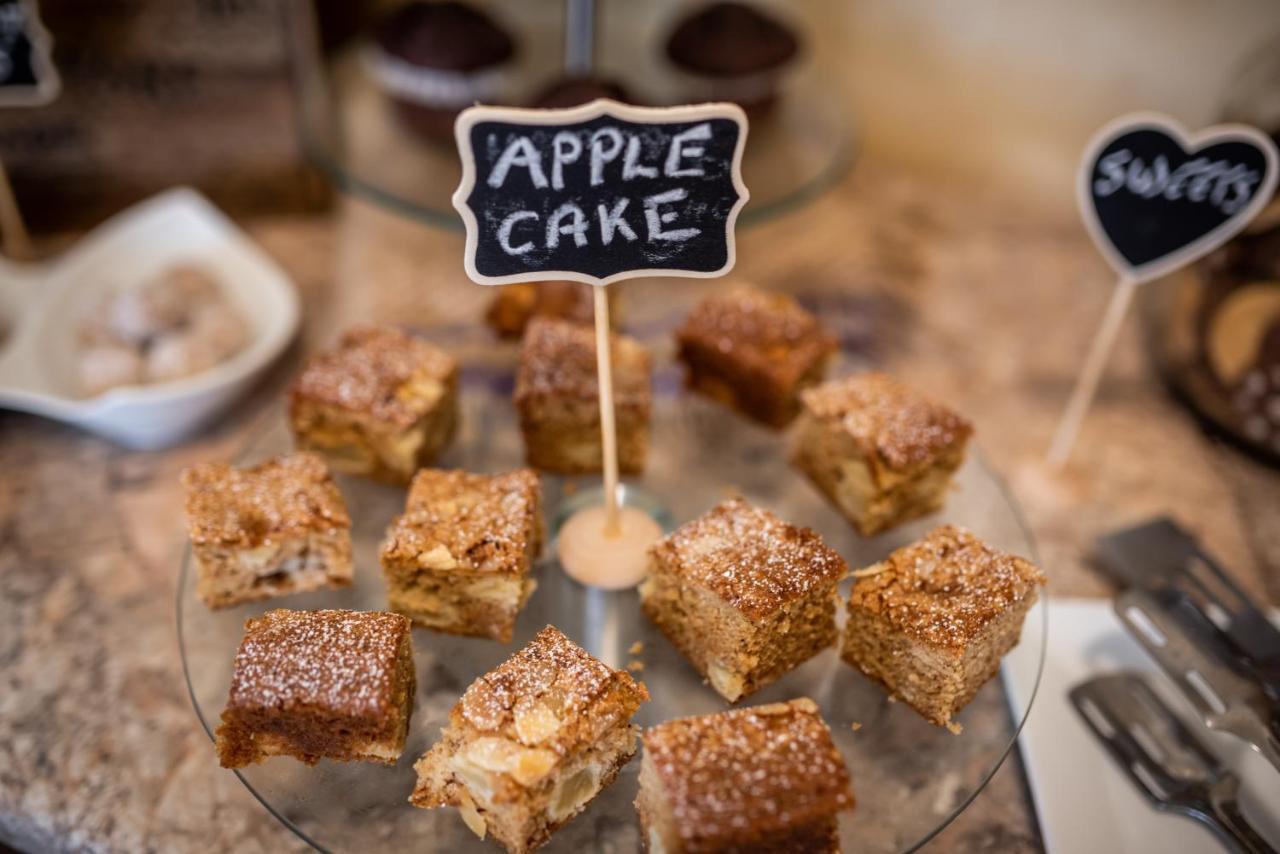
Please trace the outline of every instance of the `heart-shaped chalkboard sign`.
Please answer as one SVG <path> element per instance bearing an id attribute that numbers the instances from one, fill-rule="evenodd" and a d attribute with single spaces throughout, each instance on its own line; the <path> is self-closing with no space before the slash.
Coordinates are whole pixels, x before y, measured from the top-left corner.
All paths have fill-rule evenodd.
<path id="1" fill-rule="evenodd" d="M 1109 263 L 1125 278 L 1136 283 L 1160 277 L 1212 251 L 1241 230 L 1270 201 L 1276 188 L 1279 158 L 1273 141 L 1257 129 L 1242 125 L 1219 125 L 1191 135 L 1169 118 L 1148 113 L 1122 117 L 1101 130 L 1086 149 L 1079 178 L 1079 203 L 1087 228 Z"/>

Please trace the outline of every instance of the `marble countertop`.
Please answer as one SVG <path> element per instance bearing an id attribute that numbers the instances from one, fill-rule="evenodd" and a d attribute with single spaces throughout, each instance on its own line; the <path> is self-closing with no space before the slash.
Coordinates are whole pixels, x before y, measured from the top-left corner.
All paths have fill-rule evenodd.
<path id="1" fill-rule="evenodd" d="M 232 775 L 220 769 L 188 700 L 176 643 L 174 595 L 183 540 L 177 473 L 194 461 L 229 457 L 272 408 L 300 353 L 357 319 L 388 319 L 419 324 L 478 317 L 489 294 L 462 278 L 460 234 L 431 231 L 350 200 L 328 218 L 255 220 L 245 227 L 297 280 L 309 310 L 304 338 L 268 381 L 215 429 L 179 449 L 154 453 L 128 452 L 63 426 L 21 414 L 0 412 L 0 841 L 21 849 L 126 851 L 303 850 L 303 845 L 266 813 Z M 1100 532 L 1158 513 L 1172 513 L 1195 531 L 1255 592 L 1275 603 L 1280 595 L 1279 473 L 1259 467 L 1204 436 L 1190 416 L 1170 400 L 1143 356 L 1135 323 L 1126 328 L 1072 464 L 1065 476 L 1050 476 L 1039 463 L 1109 289 L 1111 277 L 1074 222 L 1054 221 L 1003 201 L 862 163 L 852 176 L 809 209 L 742 234 L 738 274 L 767 286 L 827 290 L 857 302 L 865 324 L 842 333 L 870 358 L 950 402 L 976 422 L 980 444 L 1019 497 L 1037 539 L 1054 594 L 1104 596 L 1109 587 L 1087 567 L 1087 547 Z M 1039 851 L 1040 841 L 1016 753 L 965 813 L 935 840 L 933 851 Z"/>

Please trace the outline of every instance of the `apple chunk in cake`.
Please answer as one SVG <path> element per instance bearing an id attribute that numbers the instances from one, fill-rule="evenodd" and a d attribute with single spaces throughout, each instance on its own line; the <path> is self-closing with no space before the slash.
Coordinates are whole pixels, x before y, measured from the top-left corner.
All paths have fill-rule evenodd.
<path id="1" fill-rule="evenodd" d="M 352 584 L 351 523 L 342 498 L 322 458 L 306 452 L 274 458 L 254 467 L 238 468 L 219 463 L 201 464 L 185 470 L 182 477 L 186 495 L 186 513 L 197 579 L 197 595 L 212 609 L 287 594 Z"/>
<path id="2" fill-rule="evenodd" d="M 536 585 L 529 572 L 541 546 L 542 531 L 538 474 L 528 469 L 493 475 L 423 468 L 413 479 L 404 513 L 393 521 L 380 554 L 391 609 L 411 618 L 416 624 L 439 631 L 510 641 L 517 616 Z"/>
<path id="3" fill-rule="evenodd" d="M 935 529 L 922 540 L 894 551 L 884 561 L 854 573 L 857 579 L 850 597 L 842 650 L 844 660 L 884 686 L 934 724 L 946 726 L 998 670 L 1001 658 L 1018 643 L 1023 622 L 1046 579 L 1038 568 L 1025 559 L 992 548 L 965 529 L 949 525 Z"/>
<path id="4" fill-rule="evenodd" d="M 468 826 L 480 836 L 489 834 L 511 852 L 529 852 L 546 843 L 554 831 L 580 813 L 601 790 L 608 786 L 635 753 L 638 730 L 631 718 L 649 693 L 625 671 L 612 669 L 584 651 L 550 625 L 521 650 L 493 670 L 477 679 L 454 707 L 441 739 L 415 765 L 419 781 L 409 800 L 421 808 L 457 807 Z"/>
<path id="5" fill-rule="evenodd" d="M 837 633 L 834 620 L 836 587 L 847 571 L 846 562 L 810 529 L 792 525 L 740 498 L 724 501 L 702 516 L 684 525 L 649 549 L 650 573 L 640 587 L 642 610 L 724 699 L 734 702 L 771 682 L 834 643 Z"/>

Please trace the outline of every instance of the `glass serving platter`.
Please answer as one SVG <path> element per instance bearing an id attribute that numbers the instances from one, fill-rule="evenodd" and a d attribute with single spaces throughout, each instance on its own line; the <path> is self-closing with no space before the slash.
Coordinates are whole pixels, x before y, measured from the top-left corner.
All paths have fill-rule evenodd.
<path id="1" fill-rule="evenodd" d="M 520 616 L 512 645 L 415 630 L 418 694 L 406 749 L 396 767 L 323 761 L 313 768 L 283 757 L 235 773 L 273 815 L 311 845 L 326 851 L 492 851 L 494 843 L 477 841 L 454 810 L 421 811 L 406 802 L 416 779 L 411 765 L 436 740 L 450 708 L 472 681 L 504 659 L 550 623 L 615 668 L 639 658 L 652 699 L 636 716 L 640 725 L 729 708 L 640 613 L 636 593 L 587 590 L 562 574 L 549 547 L 535 569 L 538 588 Z M 959 716 L 960 735 L 931 725 L 844 663 L 831 648 L 744 702 L 749 705 L 808 695 L 816 701 L 849 765 L 858 807 L 841 821 L 844 851 L 895 852 L 918 848 L 953 820 L 983 788 L 1010 751 L 1031 704 L 1012 706 L 995 678 Z M 972 451 L 943 512 L 871 539 L 862 539 L 786 461 L 786 437 L 756 426 L 714 403 L 681 390 L 677 369 L 668 360 L 657 370 L 650 456 L 646 474 L 632 483 L 663 502 L 667 523 L 688 521 L 733 491 L 819 533 L 855 567 L 866 566 L 945 520 L 966 526 L 996 546 L 1036 559 L 1034 543 L 1011 496 L 977 451 Z M 387 604 L 376 551 L 387 524 L 402 507 L 404 490 L 339 476 L 352 519 L 357 582 L 349 589 L 292 596 L 215 612 L 197 601 L 189 553 L 182 564 L 177 605 L 181 652 L 195 711 L 212 737 L 227 696 L 232 663 L 245 619 L 274 607 L 380 609 Z M 522 464 L 522 445 L 510 398 L 513 349 L 495 345 L 482 327 L 454 327 L 429 333 L 455 352 L 488 353 L 464 362 L 462 389 L 463 427 L 440 466 L 499 472 Z M 632 852 L 641 849 L 635 810 L 639 756 L 614 783 L 550 840 L 547 852 Z M 1045 648 L 1048 612 L 1042 602 L 1029 614 L 1019 646 L 1010 655 L 1039 676 Z M 292 448 L 283 412 L 245 448 L 237 462 L 247 465 Z M 548 522 L 598 478 L 543 478 Z M 637 656 L 627 652 L 637 640 L 645 645 Z M 664 323 L 648 328 L 665 339 Z"/>

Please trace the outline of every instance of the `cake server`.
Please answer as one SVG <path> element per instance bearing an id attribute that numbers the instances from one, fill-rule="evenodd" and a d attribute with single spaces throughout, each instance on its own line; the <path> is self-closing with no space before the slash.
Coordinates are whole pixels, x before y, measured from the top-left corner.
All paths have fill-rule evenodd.
<path id="1" fill-rule="evenodd" d="M 1276 852 L 1249 824 L 1238 803 L 1239 780 L 1170 709 L 1139 675 L 1128 672 L 1099 676 L 1075 686 L 1068 694 L 1073 706 L 1120 767 L 1158 810 L 1184 815 L 1203 823 L 1222 840 L 1227 849 L 1244 854 Z"/>
<path id="2" fill-rule="evenodd" d="M 1206 627 L 1197 610 L 1174 592 L 1152 592 L 1134 588 L 1122 593 L 1115 598 L 1114 609 L 1121 622 L 1189 700 L 1207 727 L 1234 735 L 1246 741 L 1280 771 L 1280 741 L 1271 700 L 1256 681 L 1235 671 L 1223 661 L 1220 640 L 1212 627 Z"/>
<path id="3" fill-rule="evenodd" d="M 1102 538 L 1097 542 L 1097 555 L 1102 566 L 1125 586 L 1155 591 L 1171 587 L 1184 596 L 1222 640 L 1224 660 L 1254 680 L 1273 702 L 1272 717 L 1280 717 L 1280 632 L 1213 558 L 1201 549 L 1194 538 L 1169 518 L 1159 518 Z"/>

